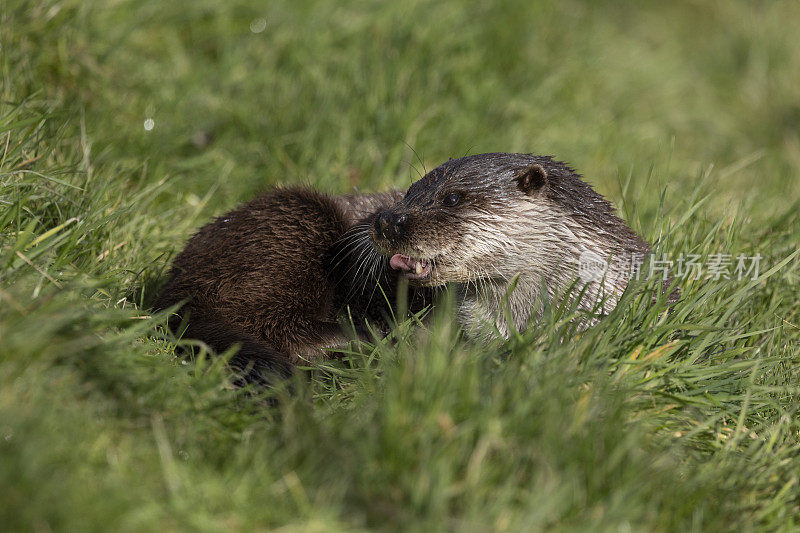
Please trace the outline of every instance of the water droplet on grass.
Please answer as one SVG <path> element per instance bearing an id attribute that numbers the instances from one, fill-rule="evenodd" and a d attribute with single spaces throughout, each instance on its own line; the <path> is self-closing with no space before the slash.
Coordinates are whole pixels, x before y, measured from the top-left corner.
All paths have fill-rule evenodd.
<path id="1" fill-rule="evenodd" d="M 263 32 L 266 28 L 267 22 L 265 18 L 256 18 L 251 21 L 250 26 L 250 31 L 255 34 Z"/>

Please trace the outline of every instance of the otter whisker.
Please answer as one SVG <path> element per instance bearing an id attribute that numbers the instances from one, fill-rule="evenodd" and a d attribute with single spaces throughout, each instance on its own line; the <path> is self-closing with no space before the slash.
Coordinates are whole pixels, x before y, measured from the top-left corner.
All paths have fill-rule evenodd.
<path id="1" fill-rule="evenodd" d="M 365 254 L 368 254 L 372 248 L 369 242 L 365 239 L 362 239 L 354 243 L 349 252 L 334 265 L 334 269 L 345 260 L 352 257 L 353 254 L 357 254 L 357 260 L 346 271 L 341 274 L 342 278 L 351 272 L 353 268 L 362 266 L 363 264 L 362 260 Z M 358 271 L 356 273 L 357 276 Z"/>
<path id="2" fill-rule="evenodd" d="M 369 243 L 365 243 L 365 245 L 360 247 L 361 251 L 360 251 L 356 265 L 358 267 L 354 275 L 356 280 L 362 279 L 362 270 L 366 274 L 367 264 L 366 259 L 369 258 L 371 253 L 374 253 Z M 352 295 L 352 291 L 357 285 L 353 284 L 348 292 L 348 300 Z M 362 291 L 363 294 L 363 288 Z"/>
<path id="3" fill-rule="evenodd" d="M 381 257 L 377 254 L 373 254 L 373 258 L 371 263 L 370 276 L 373 287 L 371 292 L 367 304 L 367 308 L 370 305 L 380 282 L 380 277 L 375 273 L 381 265 Z"/>

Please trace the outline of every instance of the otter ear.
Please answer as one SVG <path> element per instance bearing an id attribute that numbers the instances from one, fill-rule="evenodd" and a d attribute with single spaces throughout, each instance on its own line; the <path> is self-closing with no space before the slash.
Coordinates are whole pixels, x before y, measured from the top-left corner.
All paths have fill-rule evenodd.
<path id="1" fill-rule="evenodd" d="M 514 178 L 517 183 L 519 189 L 524 193 L 530 195 L 544 187 L 547 182 L 547 171 L 539 164 L 533 164 L 520 171 Z"/>

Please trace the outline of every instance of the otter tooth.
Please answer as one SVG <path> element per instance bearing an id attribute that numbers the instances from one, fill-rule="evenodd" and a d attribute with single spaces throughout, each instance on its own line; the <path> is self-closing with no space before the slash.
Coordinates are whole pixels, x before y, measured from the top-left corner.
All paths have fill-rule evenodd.
<path id="1" fill-rule="evenodd" d="M 417 261 L 415 265 L 415 272 L 418 276 L 419 275 L 421 274 L 423 270 L 423 266 L 421 261 Z"/>

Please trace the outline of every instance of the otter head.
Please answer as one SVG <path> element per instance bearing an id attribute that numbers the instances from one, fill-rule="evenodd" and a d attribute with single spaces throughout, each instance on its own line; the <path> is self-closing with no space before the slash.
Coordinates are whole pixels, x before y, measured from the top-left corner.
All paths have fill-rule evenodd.
<path id="1" fill-rule="evenodd" d="M 449 161 L 430 172 L 411 186 L 403 199 L 396 205 L 377 214 L 372 222 L 370 235 L 375 248 L 390 259 L 390 265 L 415 284 L 434 286 L 450 282 L 467 283 L 494 279 L 507 281 L 531 264 L 531 247 L 536 247 L 537 235 L 546 241 L 548 214 L 552 209 L 546 193 L 549 186 L 547 165 L 551 159 L 519 154 L 483 154 Z"/>

